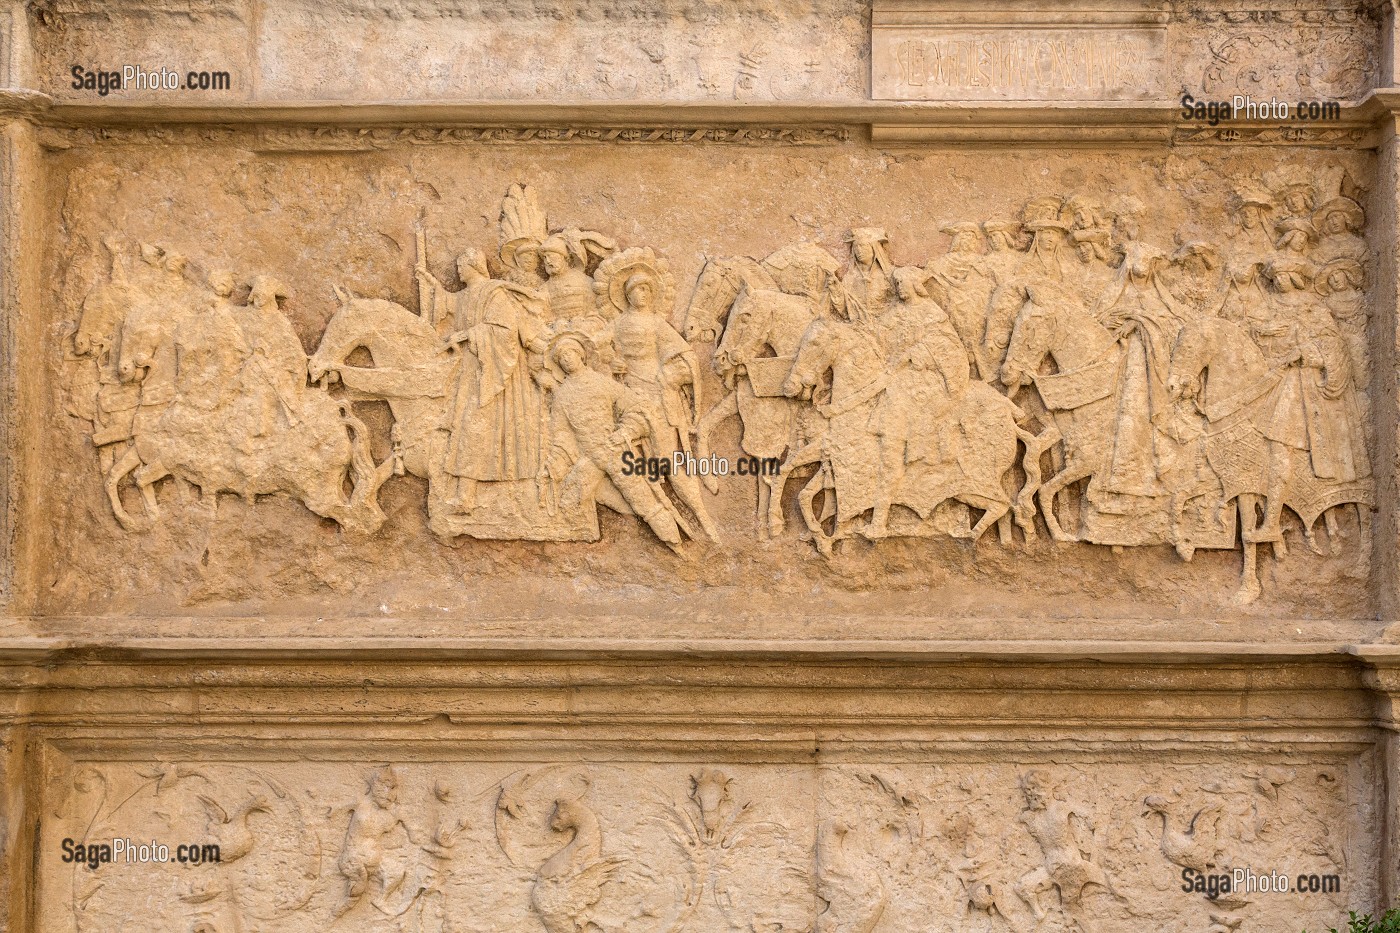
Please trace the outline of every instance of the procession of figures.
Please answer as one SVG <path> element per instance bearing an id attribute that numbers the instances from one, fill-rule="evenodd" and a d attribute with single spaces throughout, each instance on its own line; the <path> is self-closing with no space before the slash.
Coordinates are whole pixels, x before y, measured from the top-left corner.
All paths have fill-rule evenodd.
<path id="1" fill-rule="evenodd" d="M 1035 196 L 1008 218 L 947 223 L 948 251 L 920 266 L 895 266 L 896 246 L 879 227 L 851 228 L 843 257 L 811 241 L 789 244 L 764 257 L 707 258 L 682 304 L 668 260 L 649 247 L 620 244 L 602 231 L 552 227 L 533 187 L 513 184 L 501 203 L 497 248 L 458 254 L 452 283 L 429 271 L 427 230 L 417 230 L 418 309 L 336 288 L 339 305 L 310 357 L 280 305 L 289 289 L 271 275 L 195 269 L 183 254 L 145 243 L 130 249 L 109 238 L 110 275 L 87 292 L 70 338 L 69 411 L 90 423 L 113 513 L 124 528 L 140 531 L 160 519 L 159 482 L 173 475 L 198 488 L 213 508 L 219 494 L 288 494 L 353 533 L 372 533 L 386 520 L 376 500 L 381 483 L 403 472 L 427 479 L 430 528 L 441 537 L 596 542 L 600 505 L 643 523 L 670 549 L 722 535 L 707 505 L 720 479 L 676 469 L 657 481 L 626 467 L 637 459 L 707 458 L 724 421 L 738 418 L 743 456 L 780 460 L 778 474 L 754 479 L 759 537 L 782 535 L 793 507 L 818 551 L 831 556 L 842 539 L 996 535 L 1004 546 L 1038 536 L 1110 546 L 1170 545 L 1187 561 L 1197 549 L 1244 549 L 1240 602 L 1258 596 L 1257 544 L 1286 557 L 1290 529 L 1319 554 L 1350 539 L 1364 569 L 1374 494 L 1368 450 L 1364 196 L 1341 171 L 1326 178 L 1288 169 L 1234 188 L 1229 209 L 1235 231 L 1221 243 L 1177 235 L 1169 245 L 1143 232 L 1144 205 L 1131 197 Z M 386 401 L 393 418 L 390 455 L 377 463 L 355 401 Z M 706 362 L 720 381 L 719 399 L 702 392 Z"/>

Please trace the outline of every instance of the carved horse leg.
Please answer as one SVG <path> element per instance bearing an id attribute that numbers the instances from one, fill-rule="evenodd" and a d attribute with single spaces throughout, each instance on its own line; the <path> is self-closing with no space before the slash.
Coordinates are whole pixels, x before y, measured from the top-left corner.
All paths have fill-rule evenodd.
<path id="1" fill-rule="evenodd" d="M 1092 475 L 1095 469 L 1093 465 L 1071 462 L 1065 469 L 1056 474 L 1040 488 L 1039 493 L 1042 514 L 1053 539 L 1062 542 L 1074 542 L 1079 540 L 1077 536 L 1064 531 L 1061 527 L 1055 513 L 1055 498 L 1066 486 Z"/>
<path id="2" fill-rule="evenodd" d="M 1234 605 L 1247 605 L 1255 601 L 1262 591 L 1257 572 L 1257 544 L 1253 539 L 1257 530 L 1256 521 L 1257 496 L 1253 495 L 1240 495 L 1239 500 L 1239 515 L 1244 552 L 1240 586 L 1232 599 Z"/>
<path id="3" fill-rule="evenodd" d="M 1372 518 L 1370 509 L 1365 503 L 1356 503 L 1359 537 L 1357 558 L 1351 568 L 1345 571 L 1346 575 L 1355 578 L 1365 578 L 1369 576 L 1372 551 Z"/>
<path id="4" fill-rule="evenodd" d="M 158 519 L 160 515 L 154 484 L 161 479 L 170 475 L 169 471 L 160 463 L 143 464 L 143 465 L 133 472 L 132 477 L 137 484 L 139 492 L 142 496 L 148 517 L 152 520 Z"/>
<path id="5" fill-rule="evenodd" d="M 756 484 L 757 498 L 756 521 L 756 528 L 759 540 L 766 540 L 768 536 L 767 517 L 769 509 L 769 502 L 772 492 L 772 488 L 763 477 L 759 477 Z"/>
<path id="6" fill-rule="evenodd" d="M 1063 435 L 1051 424 L 1035 436 L 1017 427 L 1017 434 L 1025 448 L 1022 464 L 1027 479 L 1012 507 L 1016 524 L 1021 527 L 1028 543 L 1034 541 L 1037 536 L 1035 524 L 1035 497 L 1043 482 L 1040 460 L 1043 453 L 1061 440 Z"/>
<path id="7" fill-rule="evenodd" d="M 821 441 L 816 441 L 790 451 L 787 459 L 781 466 L 777 477 L 765 478 L 770 487 L 768 507 L 769 534 L 775 537 L 783 533 L 785 522 L 782 512 L 782 494 L 791 473 L 799 467 L 818 462 L 822 459 Z"/>
<path id="8" fill-rule="evenodd" d="M 800 510 L 817 546 L 819 553 L 826 557 L 831 557 L 836 536 L 827 535 L 821 525 L 821 520 L 815 513 L 813 506 L 816 496 L 826 490 L 828 482 L 824 465 L 808 482 L 797 496 Z"/>
<path id="9" fill-rule="evenodd" d="M 1328 537 L 1329 553 L 1333 556 L 1339 555 L 1342 549 L 1341 542 L 1341 534 L 1335 507 L 1325 511 L 1323 516 Z"/>
<path id="10" fill-rule="evenodd" d="M 696 428 L 695 452 L 697 459 L 706 459 L 709 455 L 709 436 L 718 425 L 730 417 L 738 415 L 738 392 L 731 389 L 720 402 L 716 403 L 702 418 Z M 718 477 L 712 474 L 706 474 L 702 478 L 705 487 L 713 495 L 718 493 L 719 489 Z"/>
<path id="11" fill-rule="evenodd" d="M 983 510 L 984 514 L 966 536 L 971 541 L 976 542 L 991 526 L 1010 513 L 1010 501 L 1000 501 L 974 494 L 964 495 L 957 498 L 974 508 Z"/>
<path id="12" fill-rule="evenodd" d="M 147 526 L 133 518 L 124 508 L 121 502 L 119 487 L 120 481 L 128 474 L 144 465 L 132 444 L 106 474 L 105 487 L 114 514 L 121 526 L 128 531 L 144 530 Z"/>

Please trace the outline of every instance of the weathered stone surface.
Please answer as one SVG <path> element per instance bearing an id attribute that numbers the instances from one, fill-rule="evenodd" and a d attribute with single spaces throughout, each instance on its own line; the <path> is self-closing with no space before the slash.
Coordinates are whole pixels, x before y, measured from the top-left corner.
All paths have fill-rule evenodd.
<path id="1" fill-rule="evenodd" d="M 813 2 L 52 2 L 0 8 L 0 400 L 0 930 L 305 930 L 834 933 L 1317 930 L 1396 901 L 1396 440 L 1397 164 L 1392 19 L 1373 4 Z M 1181 94 L 1345 104 L 1312 118 L 1230 120 L 1182 114 Z M 74 68 L 229 75 L 227 90 L 72 87 Z M 167 847 L 171 861 L 86 864 L 115 839 Z M 1292 893 L 1219 891 L 1236 870 L 1287 876 Z"/>

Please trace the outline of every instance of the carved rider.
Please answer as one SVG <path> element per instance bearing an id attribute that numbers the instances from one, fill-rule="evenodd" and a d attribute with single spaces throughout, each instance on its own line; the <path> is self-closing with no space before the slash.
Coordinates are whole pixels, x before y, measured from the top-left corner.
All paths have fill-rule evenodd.
<path id="1" fill-rule="evenodd" d="M 1154 497 L 1167 493 L 1164 477 L 1176 468 L 1179 451 L 1173 440 L 1181 435 L 1176 406 L 1166 388 L 1171 350 L 1185 318 L 1161 277 L 1171 260 L 1165 252 L 1139 239 L 1138 217 L 1144 209 L 1139 201 L 1125 198 L 1115 213 L 1115 230 L 1122 259 L 1115 279 L 1093 310 L 1094 315 L 1118 337 L 1124 349 L 1123 374 L 1118 395 L 1118 408 L 1114 420 L 1113 444 L 1102 476 L 1096 476 L 1091 489 L 1115 497 Z M 1102 511 L 1119 511 L 1118 507 L 1101 501 Z"/>
<path id="2" fill-rule="evenodd" d="M 1075 194 L 1065 201 L 1065 209 L 1072 217 L 1073 227 L 1069 234 L 1069 241 L 1081 264 L 1078 291 L 1085 304 L 1090 304 L 1100 296 L 1113 278 L 1113 267 L 1117 260 L 1113 252 L 1111 225 L 1098 201 L 1082 194 Z"/>
<path id="3" fill-rule="evenodd" d="M 299 338 L 278 302 L 290 295 L 283 284 L 272 276 L 258 275 L 251 280 L 247 305 L 233 309 L 253 354 L 244 367 L 244 381 L 259 399 L 261 413 L 255 436 L 266 436 L 272 433 L 280 417 L 289 427 L 300 424 L 300 403 L 307 376 L 307 357 Z"/>
<path id="4" fill-rule="evenodd" d="M 465 345 L 467 352 L 459 359 L 449 423 L 450 436 L 445 469 L 457 482 L 449 501 L 464 513 L 476 506 L 477 482 L 532 480 L 538 475 L 545 418 L 540 377 L 543 353 L 548 349 L 545 329 L 530 310 L 534 293 L 520 286 L 489 278 L 484 255 L 475 250 L 462 254 L 458 271 L 466 287 L 459 294 L 453 331 L 444 344 L 449 351 Z"/>
<path id="5" fill-rule="evenodd" d="M 561 384 L 554 390 L 551 414 L 551 448 L 546 463 L 546 474 L 566 488 L 559 499 L 566 509 L 592 503 L 605 480 L 610 482 L 630 510 L 644 520 L 663 542 L 673 548 L 680 546 L 681 536 L 677 523 L 657 487 L 641 475 L 624 472 L 622 455 L 650 437 L 651 429 L 644 401 L 628 388 L 594 370 L 588 364 L 593 351 L 589 337 L 579 332 L 563 332 L 555 338 L 549 350 L 550 361 L 564 373 Z"/>
<path id="6" fill-rule="evenodd" d="M 591 278 L 587 271 L 590 256 L 605 257 L 615 251 L 615 242 L 595 232 L 572 229 L 551 235 L 538 248 L 549 277 L 545 285 L 551 323 L 558 322 L 561 327 L 582 329 L 592 334 L 607 325 L 600 313 Z"/>
<path id="7" fill-rule="evenodd" d="M 545 283 L 541 270 L 542 259 L 538 250 L 546 236 L 546 218 L 533 188 L 513 183 L 503 200 L 500 217 L 500 257 L 506 268 L 506 281 L 528 289 L 538 289 Z"/>
<path id="8" fill-rule="evenodd" d="M 882 322 L 886 347 L 892 349 L 888 364 L 891 375 L 889 385 L 878 400 L 872 426 L 880 439 L 882 472 L 872 518 L 863 535 L 875 539 L 888 535 L 888 516 L 907 464 L 921 460 L 935 464 L 953 462 L 958 456 L 958 424 L 951 410 L 970 385 L 966 351 L 947 314 L 930 297 L 924 286 L 925 269 L 901 268 L 893 274 L 898 302 Z"/>
<path id="9" fill-rule="evenodd" d="M 1330 313 L 1320 305 L 1311 289 L 1316 267 L 1305 261 L 1283 257 L 1270 264 L 1268 272 L 1275 291 L 1272 321 L 1256 323 L 1255 336 L 1270 361 L 1287 368 L 1271 399 L 1272 415 L 1264 432 L 1267 438 L 1292 448 L 1309 451 L 1312 470 L 1316 478 L 1344 483 L 1370 476 L 1370 465 L 1356 400 L 1350 357 L 1346 344 Z M 1263 531 L 1277 528 L 1278 515 L 1271 500 Z"/>
<path id="10" fill-rule="evenodd" d="M 947 254 L 930 261 L 925 269 L 928 293 L 945 311 L 964 348 L 973 372 L 979 379 L 988 380 L 994 377 L 991 366 L 983 356 L 981 344 L 986 327 L 986 317 L 994 282 L 982 269 L 982 234 L 978 223 L 960 222 L 944 226 L 941 230 L 952 238 Z"/>
<path id="11" fill-rule="evenodd" d="M 1044 196 L 1031 199 L 1022 210 L 1022 226 L 1033 235 L 1031 246 L 1018 272 L 1018 278 L 1029 284 L 1046 279 L 1059 282 L 1065 279 L 1068 268 L 1066 253 L 1070 223 L 1066 216 L 1062 199 L 1057 196 Z"/>
<path id="12" fill-rule="evenodd" d="M 181 319 L 173 334 L 176 357 L 176 393 L 180 403 L 208 413 L 236 399 L 240 392 L 240 374 L 253 352 L 239 325 L 231 297 L 235 284 L 235 276 L 227 270 L 217 270 L 208 275 L 210 293 L 196 312 Z"/>
<path id="13" fill-rule="evenodd" d="M 847 237 L 850 244 L 850 264 L 840 280 L 847 294 L 865 307 L 871 316 L 879 316 L 891 293 L 890 274 L 892 267 L 888 254 L 888 239 L 883 228 L 854 228 Z"/>
<path id="14" fill-rule="evenodd" d="M 1268 255 L 1276 247 L 1269 233 L 1269 216 L 1275 207 L 1272 197 L 1268 191 L 1255 185 L 1247 184 L 1240 186 L 1233 192 L 1230 203 L 1233 217 L 1240 230 L 1236 242 L 1246 257 L 1246 261 Z"/>
<path id="15" fill-rule="evenodd" d="M 1341 258 L 1361 261 L 1367 252 L 1362 234 L 1364 227 L 1364 212 L 1359 204 L 1350 197 L 1338 196 L 1322 204 L 1313 215 L 1313 226 L 1322 240 L 1317 255 L 1318 261 L 1324 263 Z"/>

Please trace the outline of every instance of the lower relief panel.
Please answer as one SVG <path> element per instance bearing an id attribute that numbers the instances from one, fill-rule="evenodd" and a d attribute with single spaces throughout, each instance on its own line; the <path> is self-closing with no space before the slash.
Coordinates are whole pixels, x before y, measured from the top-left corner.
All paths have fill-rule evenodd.
<path id="1" fill-rule="evenodd" d="M 1172 753 L 1164 760 L 1065 757 L 1029 766 L 990 759 L 808 763 L 441 761 L 260 760 L 255 762 L 83 761 L 53 753 L 39 842 L 40 928 L 45 931 L 344 931 L 626 933 L 851 931 L 1291 931 L 1327 929 L 1350 908 L 1374 905 L 1378 842 L 1373 760 L 1365 753 L 1218 759 Z M 1250 872 L 1254 890 L 1236 889 Z"/>

